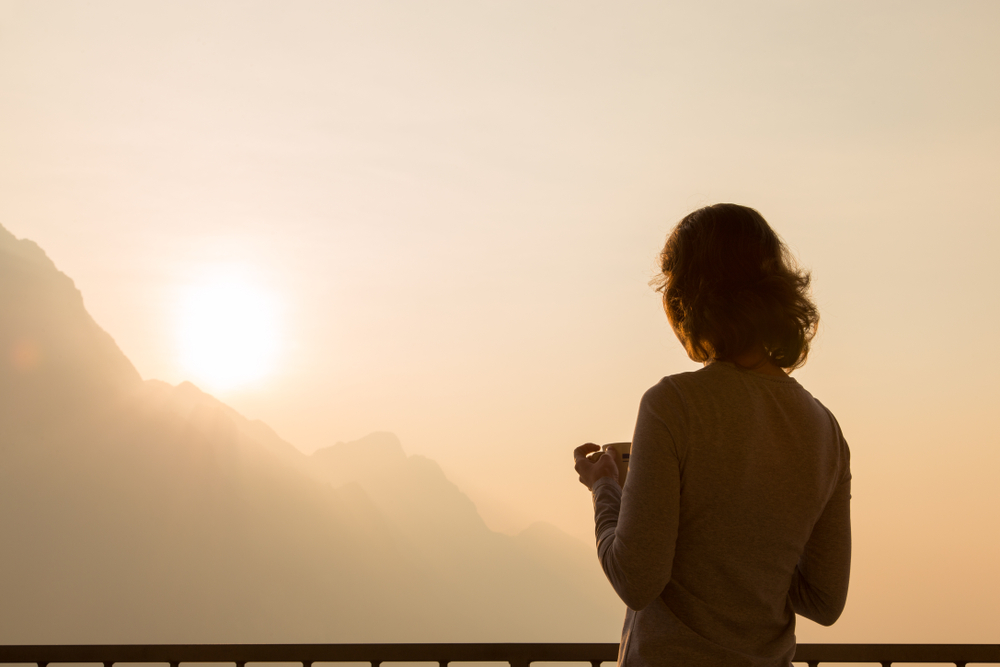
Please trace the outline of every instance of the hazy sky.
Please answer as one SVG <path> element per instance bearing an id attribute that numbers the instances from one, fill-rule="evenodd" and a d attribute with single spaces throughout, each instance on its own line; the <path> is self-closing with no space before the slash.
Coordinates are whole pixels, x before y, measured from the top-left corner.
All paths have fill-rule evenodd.
<path id="1" fill-rule="evenodd" d="M 381 429 L 397 433 L 407 451 L 437 459 L 496 529 L 513 532 L 542 519 L 589 540 L 591 503 L 572 470 L 571 449 L 582 442 L 629 439 L 640 394 L 664 375 L 693 369 L 669 330 L 650 281 L 665 234 L 680 217 L 701 205 L 729 200 L 758 208 L 811 271 L 823 321 L 809 364 L 794 375 L 838 416 L 853 450 L 855 541 L 854 589 L 843 620 L 822 641 L 996 641 L 1000 618 L 1000 515 L 997 359 L 1000 222 L 1000 6 L 999 2 L 474 2 L 18 2 L 0 0 L 0 225 L 39 244 L 81 290 L 89 310 L 146 378 L 195 382 L 251 418 L 261 419 L 304 452 Z M 217 351 L 202 324 L 221 314 L 244 332 Z"/>

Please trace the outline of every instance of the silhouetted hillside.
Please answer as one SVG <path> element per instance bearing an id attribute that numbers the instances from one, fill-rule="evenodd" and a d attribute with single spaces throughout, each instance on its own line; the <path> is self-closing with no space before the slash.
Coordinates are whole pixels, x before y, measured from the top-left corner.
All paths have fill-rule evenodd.
<path id="1" fill-rule="evenodd" d="M 54 413 L 64 415 L 90 400 L 105 400 L 141 382 L 140 376 L 109 335 L 96 324 L 84 308 L 82 296 L 68 277 L 60 272 L 36 244 L 28 240 L 17 240 L 0 226 L 0 349 L 4 350 L 0 380 L 1 416 L 17 415 L 17 423 L 24 424 L 45 413 L 49 420 Z"/>
<path id="2" fill-rule="evenodd" d="M 622 609 L 602 578 L 591 549 L 551 527 L 537 525 L 514 538 L 488 531 L 470 500 L 429 459 L 407 455 L 392 434 L 374 434 L 358 442 L 334 445 L 306 457 L 260 422 L 250 421 L 189 383 L 143 382 L 127 358 L 87 314 L 80 293 L 32 241 L 17 240 L 0 226 L 0 580 L 0 643 L 396 641 L 597 641 L 617 639 Z"/>

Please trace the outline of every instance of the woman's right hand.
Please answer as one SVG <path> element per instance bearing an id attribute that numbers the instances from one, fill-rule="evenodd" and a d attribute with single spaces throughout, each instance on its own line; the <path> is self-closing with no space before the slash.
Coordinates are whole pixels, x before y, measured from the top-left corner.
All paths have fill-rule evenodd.
<path id="1" fill-rule="evenodd" d="M 594 461 L 588 455 L 600 451 L 601 447 L 593 443 L 587 443 L 574 449 L 575 468 L 579 475 L 579 481 L 589 489 L 602 477 L 610 477 L 617 481 L 619 473 L 618 466 L 616 462 L 617 454 L 613 447 L 609 447 L 603 454 Z"/>

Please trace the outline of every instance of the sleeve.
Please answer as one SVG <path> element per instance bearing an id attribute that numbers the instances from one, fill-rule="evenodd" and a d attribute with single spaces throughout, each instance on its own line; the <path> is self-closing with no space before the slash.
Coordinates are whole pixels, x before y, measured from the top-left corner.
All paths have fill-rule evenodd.
<path id="1" fill-rule="evenodd" d="M 840 616 L 846 603 L 849 581 L 851 554 L 851 530 L 850 519 L 851 475 L 848 467 L 815 525 L 794 573 L 789 593 L 793 611 L 824 626 L 832 625 Z"/>
<path id="2" fill-rule="evenodd" d="M 657 598 L 670 580 L 679 520 L 680 480 L 679 464 L 670 430 L 653 408 L 656 402 L 656 386 L 643 397 L 632 442 L 628 475 L 623 489 L 610 477 L 599 479 L 593 488 L 598 556 L 605 574 L 621 599 L 633 610 L 641 610 Z"/>

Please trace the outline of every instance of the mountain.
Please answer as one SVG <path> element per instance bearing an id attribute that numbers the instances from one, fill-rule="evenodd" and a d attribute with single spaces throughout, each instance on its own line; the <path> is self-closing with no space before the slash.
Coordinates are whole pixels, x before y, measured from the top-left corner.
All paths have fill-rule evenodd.
<path id="1" fill-rule="evenodd" d="M 601 574 L 592 550 L 550 526 L 538 523 L 514 538 L 489 531 L 470 500 L 428 458 L 407 455 L 393 434 L 377 433 L 352 443 L 338 443 L 307 457 L 261 422 L 250 420 L 192 385 L 144 381 L 114 342 L 88 315 L 79 291 L 34 242 L 17 239 L 0 226 L 0 536 L 0 643 L 314 642 L 425 641 L 615 641 L 619 634 L 623 609 Z"/>

